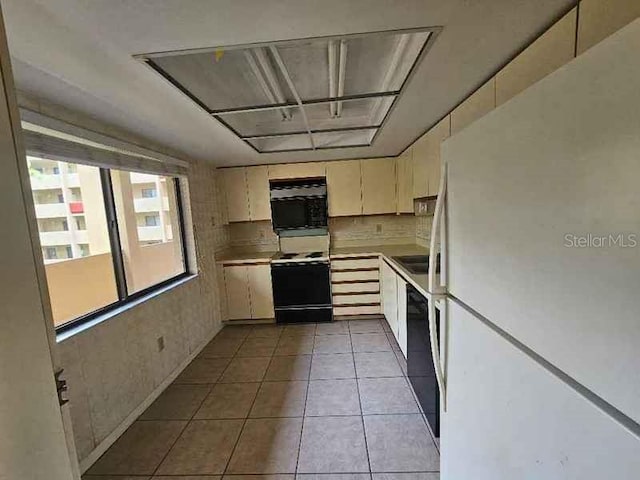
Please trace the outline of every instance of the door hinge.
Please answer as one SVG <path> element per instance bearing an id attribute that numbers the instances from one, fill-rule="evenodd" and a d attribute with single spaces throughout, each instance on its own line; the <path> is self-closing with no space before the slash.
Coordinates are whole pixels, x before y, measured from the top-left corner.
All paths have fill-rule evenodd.
<path id="1" fill-rule="evenodd" d="M 68 403 L 70 401 L 65 397 L 65 393 L 69 390 L 68 389 L 67 381 L 61 378 L 61 376 L 64 371 L 62 368 L 57 371 L 54 374 L 55 381 L 59 405 L 62 406 Z"/>

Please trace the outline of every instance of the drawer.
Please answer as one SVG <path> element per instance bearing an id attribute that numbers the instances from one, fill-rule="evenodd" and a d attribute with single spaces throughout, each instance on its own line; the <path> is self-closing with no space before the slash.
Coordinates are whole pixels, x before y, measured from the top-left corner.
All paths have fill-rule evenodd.
<path id="1" fill-rule="evenodd" d="M 376 270 L 349 271 L 332 271 L 331 275 L 331 279 L 332 283 L 349 281 L 354 282 L 368 280 L 379 280 L 379 270 L 375 269 Z"/>
<path id="2" fill-rule="evenodd" d="M 335 316 L 350 315 L 361 315 L 380 314 L 381 310 L 380 305 L 373 305 L 371 306 L 357 306 L 335 307 L 333 309 L 333 313 Z"/>
<path id="3" fill-rule="evenodd" d="M 339 284 L 341 283 L 333 284 L 332 289 L 333 294 L 342 293 L 379 293 L 380 289 L 380 285 L 378 281 L 370 281 L 368 282 L 346 283 Z"/>
<path id="4" fill-rule="evenodd" d="M 380 261 L 377 257 L 375 258 L 353 259 L 344 259 L 331 260 L 331 267 L 332 271 L 346 270 L 379 268 Z"/>
<path id="5" fill-rule="evenodd" d="M 333 300 L 333 306 L 341 306 L 359 304 L 380 304 L 380 297 L 379 293 L 371 294 L 342 295 L 336 295 L 334 291 Z"/>

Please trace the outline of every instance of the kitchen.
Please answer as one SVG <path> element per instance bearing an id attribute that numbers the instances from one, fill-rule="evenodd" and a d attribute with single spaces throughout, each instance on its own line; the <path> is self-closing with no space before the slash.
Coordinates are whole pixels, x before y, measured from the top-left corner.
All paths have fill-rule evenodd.
<path id="1" fill-rule="evenodd" d="M 163 2 L 162 8 L 57 0 L 46 6 L 34 0 L 3 0 L 9 50 L 0 51 L 6 124 L 4 196 L 15 228 L 4 237 L 3 302 L 25 326 L 6 330 L 1 362 L 19 395 L 1 395 L 6 430 L 24 432 L 0 440 L 0 477 L 63 480 L 273 478 L 373 480 L 635 478 L 640 468 L 637 297 L 638 162 L 640 9 L 634 0 L 497 1 L 489 8 L 458 1 L 366 6 L 360 0 L 333 3 L 321 12 L 309 2 L 272 1 L 260 13 L 260 29 L 246 19 L 257 12 L 256 2 L 217 2 L 219 8 L 194 0 L 192 10 Z"/>

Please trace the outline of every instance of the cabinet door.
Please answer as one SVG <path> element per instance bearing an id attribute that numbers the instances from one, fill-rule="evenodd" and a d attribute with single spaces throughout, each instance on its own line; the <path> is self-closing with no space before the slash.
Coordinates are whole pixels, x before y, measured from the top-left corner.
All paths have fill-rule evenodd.
<path id="1" fill-rule="evenodd" d="M 383 158 L 377 159 L 361 160 L 362 189 L 362 207 L 364 215 L 396 213 L 396 162 L 394 158 Z"/>
<path id="2" fill-rule="evenodd" d="M 303 178 L 324 177 L 326 174 L 326 164 L 323 162 L 309 162 L 305 163 L 284 164 L 270 165 L 268 168 L 269 179 L 284 179 Z"/>
<path id="3" fill-rule="evenodd" d="M 250 297 L 251 299 L 251 318 L 255 319 L 274 318 L 274 309 L 272 285 L 271 269 L 270 265 L 252 265 L 247 267 L 248 271 Z"/>
<path id="4" fill-rule="evenodd" d="M 348 161 L 338 161 L 328 162 L 326 170 L 327 175 L 328 200 L 329 216 L 345 216 L 358 215 L 362 214 L 361 177 L 361 168 L 359 160 L 352 160 Z"/>
<path id="5" fill-rule="evenodd" d="M 396 339 L 398 338 L 398 324 L 397 289 L 396 273 L 393 270 L 385 261 L 382 261 L 380 276 L 382 281 L 381 290 L 381 294 L 383 306 L 383 312 L 388 324 Z"/>
<path id="6" fill-rule="evenodd" d="M 250 221 L 249 202 L 245 168 L 230 168 L 224 170 L 224 175 L 227 209 L 229 222 Z"/>
<path id="7" fill-rule="evenodd" d="M 249 293 L 248 267 L 243 265 L 233 266 L 224 266 L 224 273 L 226 293 L 228 319 L 232 320 L 237 319 L 247 319 L 251 318 L 251 309 Z"/>
<path id="8" fill-rule="evenodd" d="M 428 159 L 428 154 L 429 132 L 428 132 L 417 140 L 411 148 L 413 161 L 413 198 L 419 198 L 429 196 L 429 185 L 428 172 L 429 168 Z"/>
<path id="9" fill-rule="evenodd" d="M 437 196 L 440 182 L 441 166 L 441 145 L 444 140 L 450 136 L 450 116 L 447 116 L 432 128 L 429 133 L 428 152 L 428 196 Z"/>
<path id="10" fill-rule="evenodd" d="M 397 313 L 398 331 L 397 340 L 403 354 L 407 359 L 407 304 L 406 291 L 407 283 L 403 278 L 396 274 L 397 288 Z"/>
<path id="11" fill-rule="evenodd" d="M 397 194 L 397 213 L 414 213 L 413 196 L 413 149 L 409 148 L 403 154 L 396 159 L 396 172 Z"/>
<path id="12" fill-rule="evenodd" d="M 215 183 L 216 205 L 217 209 L 216 214 L 216 223 L 219 225 L 226 225 L 229 223 L 227 205 L 225 185 L 225 176 L 224 171 L 217 169 L 215 177 Z"/>
<path id="13" fill-rule="evenodd" d="M 264 166 L 257 166 L 255 167 L 247 167 L 246 171 L 247 187 L 249 203 L 249 216 L 251 221 L 266 220 L 271 220 L 270 194 L 269 190 L 268 167 Z"/>
<path id="14" fill-rule="evenodd" d="M 501 105 L 530 86 L 567 63 L 574 58 L 576 34 L 577 8 L 574 8 L 545 32 L 507 65 L 496 75 L 496 105 Z"/>

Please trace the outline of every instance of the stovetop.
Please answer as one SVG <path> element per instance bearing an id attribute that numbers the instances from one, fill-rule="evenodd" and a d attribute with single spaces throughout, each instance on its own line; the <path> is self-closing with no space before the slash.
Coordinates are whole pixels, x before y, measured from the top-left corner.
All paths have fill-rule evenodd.
<path id="1" fill-rule="evenodd" d="M 296 261 L 296 262 L 305 261 L 324 260 L 328 260 L 329 256 L 328 252 L 317 251 L 315 252 L 305 252 L 301 253 L 295 252 L 282 253 L 279 257 L 272 260 L 273 262 Z"/>

